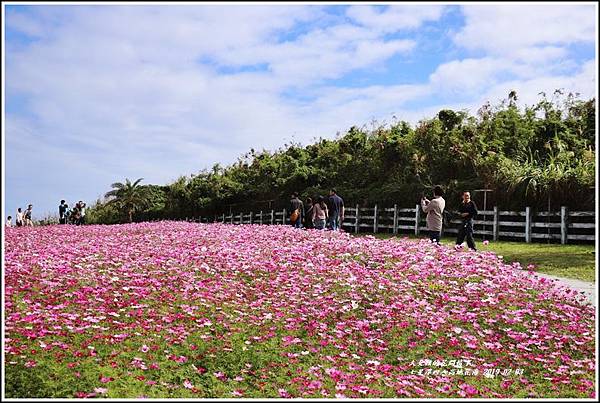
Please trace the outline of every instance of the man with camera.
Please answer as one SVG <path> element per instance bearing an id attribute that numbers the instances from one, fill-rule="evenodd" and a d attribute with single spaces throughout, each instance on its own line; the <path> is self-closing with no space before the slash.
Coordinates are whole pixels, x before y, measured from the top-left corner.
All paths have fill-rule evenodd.
<path id="1" fill-rule="evenodd" d="M 426 219 L 429 236 L 431 241 L 439 245 L 442 234 L 443 214 L 445 207 L 445 201 L 443 198 L 443 190 L 441 186 L 438 185 L 434 187 L 434 196 L 432 200 L 429 200 L 423 195 L 421 199 L 421 205 L 423 212 L 427 213 L 427 217 Z"/>

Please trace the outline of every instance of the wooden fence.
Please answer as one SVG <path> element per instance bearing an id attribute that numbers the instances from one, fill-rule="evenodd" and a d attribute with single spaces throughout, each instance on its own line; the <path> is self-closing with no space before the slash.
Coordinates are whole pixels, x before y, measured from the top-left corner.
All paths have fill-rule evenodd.
<path id="1" fill-rule="evenodd" d="M 494 206 L 493 210 L 480 211 L 474 221 L 474 235 L 496 240 L 502 239 L 521 240 L 529 243 L 536 239 L 554 240 L 566 244 L 570 241 L 595 241 L 595 211 L 570 211 L 562 206 L 560 212 L 534 212 L 528 207 L 523 211 L 503 211 Z M 413 233 L 417 235 L 426 230 L 425 215 L 418 204 L 413 208 L 400 208 L 396 205 L 392 208 L 381 208 L 376 205 L 370 208 L 346 207 L 344 220 L 342 224 L 343 228 L 350 232 L 370 232 L 375 233 L 386 232 L 395 234 L 404 233 Z M 255 224 L 286 225 L 289 219 L 286 209 L 278 211 L 273 210 L 225 215 L 210 217 L 188 218 L 187 221 L 206 222 L 218 222 L 234 224 Z M 461 219 L 453 219 L 444 229 L 444 234 L 457 234 Z"/>

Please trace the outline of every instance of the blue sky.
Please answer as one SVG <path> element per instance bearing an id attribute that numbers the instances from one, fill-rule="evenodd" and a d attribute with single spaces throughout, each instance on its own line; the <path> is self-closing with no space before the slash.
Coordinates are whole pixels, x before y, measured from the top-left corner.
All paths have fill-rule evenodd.
<path id="1" fill-rule="evenodd" d="M 426 3 L 395 5 L 356 4 L 338 5 L 257 4 L 113 5 L 3 5 L 5 29 L 4 133 L 4 217 L 32 202 L 37 219 L 56 212 L 60 200 L 93 202 L 107 192 L 113 182 L 144 177 L 143 183 L 168 184 L 182 175 L 194 174 L 217 163 L 228 165 L 251 148 L 274 150 L 293 140 L 306 145 L 319 137 L 330 138 L 354 125 L 393 121 L 392 117 L 415 124 L 445 108 L 464 109 L 474 112 L 486 101 L 497 104 L 515 89 L 522 107 L 536 102 L 540 91 L 551 93 L 558 88 L 580 93 L 586 99 L 597 95 L 597 4 L 589 3 L 512 3 L 478 4 Z"/>

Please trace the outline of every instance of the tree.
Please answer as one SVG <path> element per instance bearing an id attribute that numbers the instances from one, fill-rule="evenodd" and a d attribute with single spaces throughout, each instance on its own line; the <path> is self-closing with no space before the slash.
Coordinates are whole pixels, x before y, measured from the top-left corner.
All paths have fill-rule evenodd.
<path id="1" fill-rule="evenodd" d="M 133 183 L 128 179 L 126 179 L 125 183 L 116 182 L 111 185 L 113 189 L 105 194 L 106 199 L 107 198 L 115 197 L 108 202 L 115 205 L 118 209 L 127 213 L 130 223 L 133 222 L 133 213 L 144 207 L 147 203 L 146 193 L 142 186 L 138 185 L 144 178 L 139 178 Z"/>
<path id="2" fill-rule="evenodd" d="M 368 206 L 375 204 L 407 206 L 415 204 L 415 196 L 437 184 L 444 186 L 449 204 L 460 199 L 462 190 L 479 188 L 494 189 L 491 202 L 505 209 L 548 208 L 548 200 L 555 206 L 563 205 L 575 210 L 593 208 L 595 171 L 596 106 L 595 99 L 584 101 L 578 99 L 579 94 L 558 90 L 549 98 L 542 92 L 540 101 L 533 105 L 518 105 L 518 93 L 514 89 L 497 105 L 486 103 L 474 117 L 465 110 L 442 109 L 432 118 L 422 120 L 415 126 L 397 119 L 391 126 L 373 124 L 372 129 L 354 126 L 344 133 L 337 133 L 335 139 L 318 139 L 306 146 L 292 142 L 275 151 L 257 151 L 253 149 L 239 158 L 236 163 L 223 167 L 218 165 L 190 176 L 182 176 L 174 182 L 165 186 L 144 185 L 144 197 L 133 197 L 148 203 L 126 202 L 135 184 L 119 184 L 110 195 L 116 199 L 113 203 L 98 204 L 89 210 L 90 218 L 97 218 L 97 222 L 112 223 L 135 219 L 174 219 L 189 217 L 220 215 L 225 212 L 253 211 L 284 208 L 292 191 L 298 191 L 302 198 L 326 193 L 334 185 L 347 203 Z"/>

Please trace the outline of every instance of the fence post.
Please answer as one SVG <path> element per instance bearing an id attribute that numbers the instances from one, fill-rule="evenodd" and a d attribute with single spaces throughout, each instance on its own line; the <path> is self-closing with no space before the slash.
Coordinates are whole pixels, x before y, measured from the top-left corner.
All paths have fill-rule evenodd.
<path id="1" fill-rule="evenodd" d="M 260 221 L 259 221 L 262 226 L 263 222 L 263 212 L 261 209 L 259 217 Z"/>
<path id="2" fill-rule="evenodd" d="M 202 216 L 199 216 L 198 219 L 198 223 L 202 223 Z"/>
<path id="3" fill-rule="evenodd" d="M 419 235 L 420 228 L 420 213 L 419 208 L 420 208 L 419 204 L 416 205 L 415 220 L 415 235 Z"/>
<path id="4" fill-rule="evenodd" d="M 282 221 L 282 225 L 285 225 L 286 223 L 286 210 L 284 207 L 283 212 Z"/>
<path id="5" fill-rule="evenodd" d="M 499 215 L 498 208 L 496 205 L 493 210 L 493 240 L 497 242 L 499 235 Z"/>
<path id="6" fill-rule="evenodd" d="M 271 210 L 271 225 L 274 225 L 274 210 Z"/>
<path id="7" fill-rule="evenodd" d="M 377 233 L 378 227 L 378 219 L 377 221 L 378 215 L 378 207 L 376 203 L 374 209 L 373 227 L 373 232 L 376 233 Z"/>
<path id="8" fill-rule="evenodd" d="M 359 231 L 359 220 L 360 222 L 359 213 L 359 206 L 360 205 L 356 204 L 356 208 L 355 225 L 355 233 L 358 233 Z"/>
<path id="9" fill-rule="evenodd" d="M 568 218 L 567 211 L 567 207 L 563 206 L 561 206 L 561 244 L 566 244 L 567 242 L 567 216 Z"/>
<path id="10" fill-rule="evenodd" d="M 225 223 L 225 215 L 223 212 L 222 217 L 222 223 Z"/>
<path id="11" fill-rule="evenodd" d="M 397 204 L 394 204 L 394 208 L 393 227 L 393 234 L 397 234 L 398 232 L 398 213 Z"/>
<path id="12" fill-rule="evenodd" d="M 240 222 L 239 223 L 240 225 L 243 224 L 243 212 L 240 212 L 239 217 Z"/>
<path id="13" fill-rule="evenodd" d="M 526 217 L 525 228 L 525 237 L 526 243 L 531 243 L 531 212 L 530 207 L 526 207 L 525 213 Z"/>
<path id="14" fill-rule="evenodd" d="M 253 224 L 253 221 L 252 223 L 253 219 L 253 212 L 250 212 L 250 224 Z"/>

